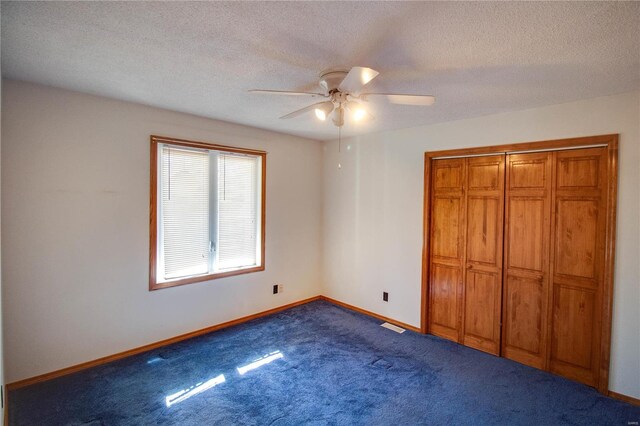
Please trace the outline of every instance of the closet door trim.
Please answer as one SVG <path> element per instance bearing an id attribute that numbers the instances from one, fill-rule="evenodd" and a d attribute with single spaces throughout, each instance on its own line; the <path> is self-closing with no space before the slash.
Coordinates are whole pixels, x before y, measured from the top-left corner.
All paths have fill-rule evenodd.
<path id="1" fill-rule="evenodd" d="M 456 155 L 431 157 L 432 160 L 451 159 L 480 157 L 500 155 L 537 153 L 545 152 L 560 151 L 590 148 L 605 147 L 609 146 L 606 144 L 596 144 L 592 145 L 579 145 L 568 147 L 553 148 L 533 149 L 522 151 L 502 151 L 482 153 L 478 154 Z M 506 144 L 505 147 L 509 147 Z"/>
<path id="2" fill-rule="evenodd" d="M 535 151 L 551 151 L 599 147 L 607 147 L 607 173 L 608 177 L 606 199 L 607 199 L 606 214 L 605 258 L 603 276 L 601 337 L 600 346 L 600 371 L 597 389 L 605 395 L 608 391 L 610 356 L 612 312 L 615 251 L 616 237 L 616 214 L 618 171 L 618 134 L 613 134 L 596 136 L 542 141 L 519 143 L 481 147 L 425 152 L 424 161 L 423 227 L 422 279 L 421 294 L 421 333 L 429 333 L 427 320 L 428 316 L 430 228 L 431 222 L 430 211 L 431 195 L 431 164 L 434 159 L 446 157 L 467 157 L 506 153 L 514 154 Z"/>

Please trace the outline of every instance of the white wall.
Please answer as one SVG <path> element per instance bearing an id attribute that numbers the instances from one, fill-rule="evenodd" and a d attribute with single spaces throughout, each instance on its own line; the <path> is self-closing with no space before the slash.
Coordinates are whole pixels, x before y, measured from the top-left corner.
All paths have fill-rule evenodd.
<path id="1" fill-rule="evenodd" d="M 119 101 L 7 80 L 2 91 L 2 243 L 6 354 L 6 380 L 11 382 L 97 358 L 313 296 L 320 293 L 322 146 L 319 142 Z M 150 133 L 267 150 L 266 271 L 156 291 L 148 292 L 149 201 Z M 285 292 L 272 296 L 271 285 L 276 282 L 284 284 Z"/>
<path id="2" fill-rule="evenodd" d="M 640 102 L 640 92 L 630 93 L 552 106 L 357 137 L 343 141 L 342 170 L 337 170 L 338 152 L 336 141 L 325 143 L 324 168 L 324 287 L 323 294 L 415 326 L 420 326 L 423 177 L 423 153 L 427 151 L 616 133 L 620 134 L 618 220 L 615 277 L 610 390 L 640 398 Z M 390 291 L 388 304 L 382 301 L 382 290 Z"/>

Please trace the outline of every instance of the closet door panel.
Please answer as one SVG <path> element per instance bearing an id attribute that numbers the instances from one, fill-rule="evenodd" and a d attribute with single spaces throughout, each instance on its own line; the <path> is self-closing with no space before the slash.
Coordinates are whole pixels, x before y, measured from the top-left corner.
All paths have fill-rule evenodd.
<path id="1" fill-rule="evenodd" d="M 432 298 L 431 309 L 431 333 L 456 341 L 458 340 L 458 325 L 459 321 L 458 304 L 458 289 L 461 279 L 459 267 L 454 267 L 435 263 L 433 267 L 431 278 L 433 288 L 431 294 Z"/>
<path id="2" fill-rule="evenodd" d="M 465 226 L 465 211 L 464 182 L 466 178 L 466 164 L 464 159 L 433 160 L 432 173 L 431 223 L 429 278 L 428 328 L 430 333 L 455 341 L 460 341 L 462 297 Z"/>
<path id="3" fill-rule="evenodd" d="M 433 186 L 435 191 L 450 190 L 457 191 L 461 190 L 464 177 L 464 159 L 454 159 L 448 160 L 434 160 L 433 179 Z"/>
<path id="4" fill-rule="evenodd" d="M 503 166 L 502 161 L 503 155 L 496 156 L 475 158 L 468 158 L 468 189 L 473 191 L 482 190 L 487 190 L 491 191 L 500 190 L 503 186 Z"/>
<path id="5" fill-rule="evenodd" d="M 505 357 L 538 368 L 546 368 L 547 348 L 547 321 L 549 278 L 549 262 L 551 211 L 552 156 L 548 153 L 507 155 L 507 173 L 505 197 L 505 245 L 503 319 L 503 329 L 502 350 Z"/>
<path id="6" fill-rule="evenodd" d="M 552 310 L 550 314 L 551 326 L 549 332 L 551 345 L 549 357 L 551 371 L 593 386 L 598 385 L 602 312 L 601 302 L 603 283 L 606 207 L 606 151 L 603 147 L 559 152 L 555 153 L 555 170 L 554 215 L 552 257 L 553 290 L 550 295 Z"/>
<path id="7" fill-rule="evenodd" d="M 465 304 L 464 321 L 465 327 L 464 344 L 471 347 L 495 354 L 499 346 L 500 299 L 501 286 L 497 274 L 478 271 L 468 271 L 465 283 Z"/>
<path id="8" fill-rule="evenodd" d="M 524 363 L 525 359 L 529 365 L 535 364 L 538 366 L 542 365 L 539 358 L 543 348 L 542 340 L 545 334 L 543 328 L 543 309 L 546 296 L 543 292 L 541 279 L 512 275 L 507 277 L 504 290 L 508 312 L 505 321 L 508 325 L 505 329 L 505 337 L 506 347 L 517 354 L 513 357 Z M 520 355 L 521 359 L 516 357 Z"/>
<path id="9" fill-rule="evenodd" d="M 561 152 L 557 160 L 557 190 L 574 190 L 589 189 L 599 191 L 601 159 L 601 154 L 595 151 L 605 151 L 600 148 L 582 150 Z"/>
<path id="10" fill-rule="evenodd" d="M 598 210 L 599 199 L 578 199 L 558 197 L 556 204 L 556 240 L 555 273 L 572 277 L 594 279 L 596 271 L 597 251 Z"/>
<path id="11" fill-rule="evenodd" d="M 499 228 L 503 226 L 501 219 L 502 215 L 502 203 L 500 199 L 489 196 L 469 196 L 467 200 L 467 205 L 468 215 L 467 224 L 468 228 L 467 233 L 467 262 L 480 263 L 495 266 L 502 250 L 501 232 Z"/>
<path id="12" fill-rule="evenodd" d="M 595 308 L 595 296 L 593 292 L 557 285 L 554 290 L 554 324 L 552 346 L 552 359 L 585 369 L 589 369 L 592 363 L 593 327 Z"/>
<path id="13" fill-rule="evenodd" d="M 544 197 L 527 197 L 511 196 L 509 203 L 509 239 L 505 247 L 509 252 L 508 267 L 539 273 L 544 272 L 545 225 L 548 234 L 549 218 L 549 203 L 545 201 Z"/>
<path id="14" fill-rule="evenodd" d="M 504 155 L 470 158 L 466 159 L 468 169 L 466 206 L 466 254 L 463 302 L 464 307 L 463 324 L 463 343 L 468 346 L 497 355 L 500 350 L 500 327 L 502 280 L 502 245 L 504 193 Z"/>
<path id="15" fill-rule="evenodd" d="M 458 260 L 461 256 L 460 238 L 461 238 L 461 219 L 459 213 L 462 209 L 463 199 L 459 196 L 454 195 L 452 196 L 435 196 L 433 202 L 433 241 L 432 252 L 434 257 L 439 258 L 446 258 Z"/>

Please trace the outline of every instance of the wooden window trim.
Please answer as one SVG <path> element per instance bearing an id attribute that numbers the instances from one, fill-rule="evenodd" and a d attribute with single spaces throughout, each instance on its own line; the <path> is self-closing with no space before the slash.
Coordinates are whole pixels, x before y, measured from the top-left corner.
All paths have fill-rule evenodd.
<path id="1" fill-rule="evenodd" d="M 540 150 L 572 149 L 577 147 L 606 146 L 607 150 L 607 165 L 608 171 L 605 251 L 605 269 L 603 273 L 603 281 L 602 304 L 603 312 L 601 325 L 600 362 L 599 382 L 596 386 L 599 392 L 607 395 L 609 378 L 613 291 L 615 260 L 618 171 L 618 133 L 594 136 L 510 144 L 480 147 L 424 152 L 423 220 L 423 237 L 421 295 L 421 318 L 420 331 L 424 334 L 428 334 L 428 291 L 430 236 L 430 211 L 431 165 L 434 158 L 443 157 L 485 155 L 497 153 L 513 153 Z"/>
<path id="2" fill-rule="evenodd" d="M 265 234 L 266 200 L 266 151 L 247 149 L 203 142 L 151 135 L 150 140 L 150 218 L 149 271 L 149 287 L 150 291 L 217 279 L 227 277 L 261 271 L 265 270 Z M 158 244 L 157 237 L 157 212 L 158 146 L 161 142 L 178 146 L 207 149 L 233 153 L 248 154 L 261 157 L 261 207 L 260 215 L 261 261 L 259 266 L 235 270 L 195 276 L 163 282 L 157 280 L 157 248 Z"/>

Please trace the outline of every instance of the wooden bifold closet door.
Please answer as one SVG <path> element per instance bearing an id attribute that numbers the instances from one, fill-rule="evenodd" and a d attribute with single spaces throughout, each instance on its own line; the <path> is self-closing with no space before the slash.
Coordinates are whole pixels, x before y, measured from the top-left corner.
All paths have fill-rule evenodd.
<path id="1" fill-rule="evenodd" d="M 607 200 L 607 154 L 604 148 L 554 152 L 554 191 L 552 195 L 552 239 L 550 268 L 551 284 L 549 299 L 549 325 L 548 330 L 549 370 L 593 386 L 598 385 L 601 356 L 600 352 L 603 315 L 602 295 L 604 283 Z"/>
<path id="2" fill-rule="evenodd" d="M 503 356 L 540 369 L 546 368 L 547 348 L 547 310 L 549 290 L 549 273 L 551 210 L 552 166 L 552 153 L 531 153 L 525 154 L 507 155 L 505 205 L 504 280 L 502 352 Z"/>
<path id="3" fill-rule="evenodd" d="M 461 158 L 431 159 L 429 171 L 428 234 L 428 254 L 425 258 L 427 299 L 426 330 L 431 333 L 486 352 L 498 355 L 606 390 L 608 375 L 613 253 L 613 236 L 615 221 L 615 156 L 617 141 L 614 134 L 610 147 L 584 147 Z"/>
<path id="4" fill-rule="evenodd" d="M 435 160 L 432 170 L 433 191 L 432 189 L 430 283 L 430 331 L 434 334 L 494 354 L 500 354 L 500 325 L 502 274 L 502 247 L 504 188 L 504 155 L 471 158 Z"/>
<path id="5" fill-rule="evenodd" d="M 504 322 L 502 346 L 503 356 L 542 369 L 546 369 L 593 386 L 598 386 L 602 308 L 601 295 L 603 284 L 607 176 L 605 147 L 554 152 L 507 155 L 507 168 L 505 237 Z"/>

